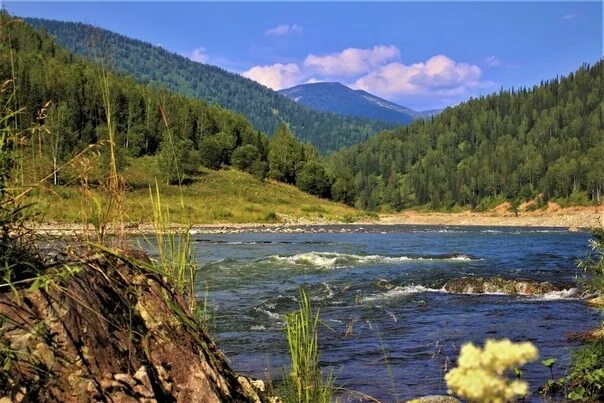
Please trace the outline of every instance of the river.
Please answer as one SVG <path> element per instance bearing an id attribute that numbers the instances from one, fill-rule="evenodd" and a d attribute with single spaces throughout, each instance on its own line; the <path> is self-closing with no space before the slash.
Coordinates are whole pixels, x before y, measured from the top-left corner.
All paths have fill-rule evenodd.
<path id="1" fill-rule="evenodd" d="M 321 325 L 319 338 L 322 366 L 332 369 L 337 384 L 388 401 L 446 392 L 443 376 L 446 369 L 454 366 L 460 346 L 467 341 L 481 343 L 488 338 L 509 338 L 516 341 L 530 340 L 538 346 L 541 358 L 557 357 L 554 373 L 561 375 L 568 364 L 573 343 L 567 340 L 568 333 L 584 331 L 597 325 L 600 318 L 579 299 L 574 289 L 583 274 L 575 268 L 577 260 L 588 253 L 588 233 L 546 228 L 511 228 L 396 226 L 332 227 L 308 228 L 309 232 L 272 233 L 198 234 L 194 236 L 196 256 L 201 268 L 198 278 L 199 297 L 208 301 L 212 334 L 237 371 L 256 377 L 279 378 L 288 362 L 283 315 L 296 310 L 300 287 L 305 287 L 311 295 L 313 307 L 320 310 Z M 537 297 L 494 294 L 451 294 L 441 290 L 447 280 L 465 276 L 524 278 L 553 282 L 565 290 Z M 549 371 L 538 363 L 525 366 L 525 376 L 533 391 L 548 378 Z"/>

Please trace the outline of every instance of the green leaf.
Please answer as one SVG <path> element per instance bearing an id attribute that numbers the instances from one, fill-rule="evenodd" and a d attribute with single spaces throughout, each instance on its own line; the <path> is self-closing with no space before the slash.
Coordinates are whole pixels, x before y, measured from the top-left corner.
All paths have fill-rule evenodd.
<path id="1" fill-rule="evenodd" d="M 541 361 L 541 364 L 548 368 L 552 368 L 554 366 L 557 361 L 557 359 L 553 358 L 549 358 Z"/>
<path id="2" fill-rule="evenodd" d="M 585 390 L 583 387 L 579 387 L 567 394 L 567 398 L 569 398 L 571 400 L 583 400 L 583 399 L 585 395 Z"/>

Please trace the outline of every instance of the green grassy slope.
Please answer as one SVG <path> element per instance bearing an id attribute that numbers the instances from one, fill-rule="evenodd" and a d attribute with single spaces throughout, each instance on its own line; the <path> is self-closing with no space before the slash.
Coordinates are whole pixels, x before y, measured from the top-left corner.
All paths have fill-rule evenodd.
<path id="1" fill-rule="evenodd" d="M 344 205 L 315 197 L 302 192 L 293 186 L 273 181 L 261 181 L 246 173 L 233 169 L 225 169 L 218 171 L 208 170 L 195 177 L 192 183 L 182 187 L 158 183 L 164 206 L 170 206 L 170 221 L 177 223 L 205 224 L 222 223 L 272 223 L 297 220 L 317 220 L 323 219 L 350 222 L 366 216 L 363 212 Z M 125 211 L 126 221 L 134 223 L 148 223 L 152 221 L 152 213 L 149 188 L 154 187 L 158 171 L 155 157 L 144 157 L 131 161 L 124 174 L 128 189 L 125 199 Z M 37 211 L 37 221 L 46 222 L 81 223 L 81 202 L 80 189 L 74 185 L 42 191 L 28 199 Z M 185 209 L 181 209 L 181 188 Z"/>

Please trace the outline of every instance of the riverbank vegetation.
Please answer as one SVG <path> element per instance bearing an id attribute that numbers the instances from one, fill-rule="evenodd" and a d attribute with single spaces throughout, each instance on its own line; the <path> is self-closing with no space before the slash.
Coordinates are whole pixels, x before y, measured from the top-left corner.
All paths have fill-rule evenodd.
<path id="1" fill-rule="evenodd" d="M 328 403 L 332 401 L 335 390 L 333 374 L 324 374 L 319 362 L 319 343 L 318 339 L 319 321 L 319 310 L 313 311 L 311 307 L 310 298 L 306 291 L 302 290 L 300 294 L 299 311 L 288 314 L 286 318 L 286 333 L 291 363 L 287 374 L 283 377 L 283 381 L 278 393 L 287 403 Z"/>
<path id="2" fill-rule="evenodd" d="M 445 377 L 450 393 L 472 402 L 486 402 L 501 403 L 514 401 L 525 397 L 529 391 L 529 386 L 526 381 L 518 379 L 509 380 L 506 375 L 516 368 L 519 372 L 519 368 L 538 357 L 538 349 L 530 342 L 514 343 L 507 339 L 499 340 L 488 339 L 485 343 L 484 348 L 477 347 L 472 343 L 465 344 L 461 347 L 457 367 L 448 372 Z"/>
<path id="3" fill-rule="evenodd" d="M 604 401 L 604 321 L 599 328 L 591 331 L 581 337 L 585 343 L 583 347 L 573 352 L 570 369 L 566 375 L 558 379 L 552 378 L 542 389 L 545 394 L 560 395 L 572 401 Z M 590 242 L 592 250 L 590 256 L 582 260 L 579 264 L 579 268 L 585 270 L 590 277 L 584 285 L 587 292 L 592 293 L 592 298 L 587 302 L 602 313 L 604 309 L 604 228 L 593 228 L 592 233 L 592 238 Z"/>
<path id="4" fill-rule="evenodd" d="M 354 221 L 367 217 L 367 214 L 345 205 L 318 198 L 300 191 L 294 186 L 271 180 L 262 181 L 247 173 L 234 169 L 226 169 L 217 170 L 202 169 L 194 176 L 190 178 L 190 183 L 181 187 L 163 182 L 157 182 L 163 202 L 170 210 L 170 219 L 175 223 L 211 224 L 216 223 L 270 223 L 330 220 L 344 222 Z M 125 193 L 124 212 L 126 219 L 130 226 L 152 222 L 152 212 L 149 196 L 149 186 L 155 187 L 155 178 L 159 176 L 156 157 L 141 157 L 130 162 L 123 172 L 124 179 L 128 189 Z M 82 223 L 82 218 L 80 214 L 79 188 L 74 185 L 57 188 L 45 188 L 34 194 L 28 199 L 37 213 L 36 219 L 43 222 Z M 180 207 L 181 197 L 186 207 L 183 211 Z"/>

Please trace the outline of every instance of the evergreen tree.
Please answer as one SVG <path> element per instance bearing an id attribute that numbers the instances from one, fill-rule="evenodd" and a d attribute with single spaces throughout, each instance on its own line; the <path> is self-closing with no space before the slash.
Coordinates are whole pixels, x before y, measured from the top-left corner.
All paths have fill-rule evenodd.
<path id="1" fill-rule="evenodd" d="M 303 148 L 296 140 L 286 124 L 280 124 L 275 133 L 270 140 L 268 157 L 269 169 L 269 177 L 276 180 L 292 184 L 295 184 L 297 169 L 300 169 L 300 163 L 304 163 Z"/>

